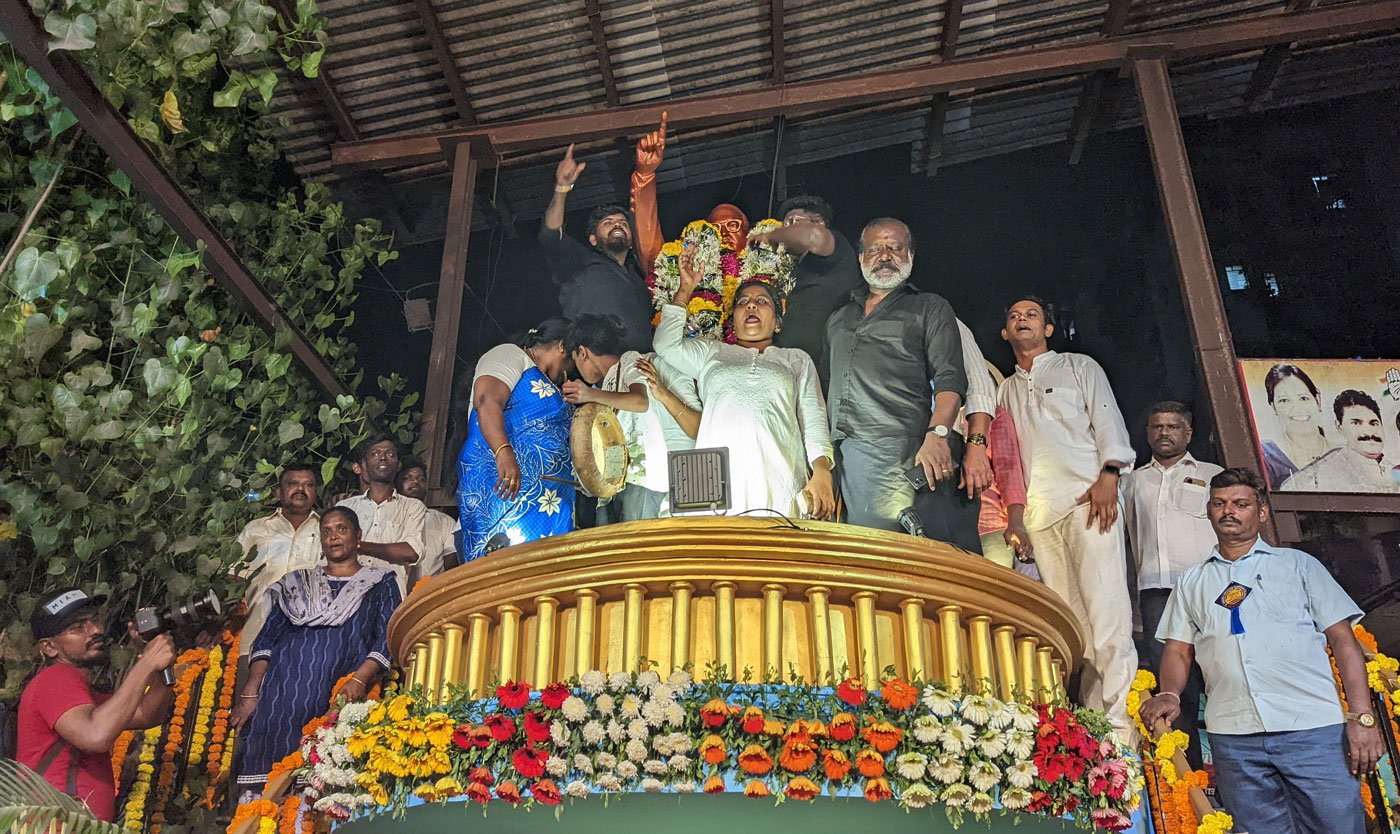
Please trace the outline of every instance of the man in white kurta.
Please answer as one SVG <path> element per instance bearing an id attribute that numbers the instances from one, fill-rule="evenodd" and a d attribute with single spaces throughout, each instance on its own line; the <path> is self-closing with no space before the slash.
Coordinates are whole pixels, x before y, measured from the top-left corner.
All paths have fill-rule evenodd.
<path id="1" fill-rule="evenodd" d="M 999 387 L 999 403 L 1010 412 L 1017 429 L 1027 488 L 1025 524 L 1035 541 L 1035 558 L 1044 583 L 1063 598 L 1083 627 L 1086 644 L 1080 695 L 1083 704 L 1104 711 L 1122 738 L 1130 742 L 1137 736 L 1126 710 L 1126 697 L 1138 662 L 1131 634 L 1132 615 L 1127 585 L 1123 527 L 1118 511 L 1118 476 L 1135 458 L 1126 427 L 1103 369 L 1087 355 L 1050 352 L 1046 340 L 1055 332 L 1046 303 L 1027 296 L 1010 305 L 1001 335 L 1015 350 L 1018 367 Z"/>
<path id="2" fill-rule="evenodd" d="M 267 613 L 264 596 L 268 588 L 290 572 L 314 567 L 320 562 L 319 515 L 314 509 L 317 493 L 317 473 L 312 467 L 293 464 L 284 468 L 279 477 L 278 492 L 279 508 L 270 515 L 248 523 L 236 538 L 247 562 L 233 569 L 232 574 L 239 578 L 251 578 L 245 597 L 248 613 L 240 642 L 240 654 L 250 654 L 253 642 L 265 621 Z"/>
<path id="3" fill-rule="evenodd" d="M 457 552 L 456 535 L 460 528 L 458 521 L 450 515 L 432 508 L 425 508 L 423 524 L 423 557 L 410 571 L 408 579 L 410 592 L 422 579 L 430 578 L 459 563 Z M 401 495 L 426 502 L 428 495 L 428 478 L 426 464 L 417 457 L 405 457 L 396 480 L 396 488 Z"/>

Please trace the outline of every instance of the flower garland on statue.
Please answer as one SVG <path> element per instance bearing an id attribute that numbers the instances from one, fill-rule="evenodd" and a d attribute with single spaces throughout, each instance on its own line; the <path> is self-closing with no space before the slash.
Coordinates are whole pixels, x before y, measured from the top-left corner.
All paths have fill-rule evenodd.
<path id="1" fill-rule="evenodd" d="M 150 834 L 159 834 L 165 820 L 165 807 L 173 791 L 176 775 L 176 763 L 184 741 L 184 728 L 187 721 L 193 686 L 208 665 L 209 659 L 208 653 L 199 649 L 190 649 L 181 654 L 176 661 L 176 668 L 182 668 L 174 687 L 174 701 L 156 786 L 153 806 L 150 812 Z"/>
<path id="2" fill-rule="evenodd" d="M 208 667 L 203 678 L 195 712 L 187 759 L 190 772 L 197 773 L 203 768 L 206 745 L 209 740 L 224 670 L 224 651 L 222 646 L 217 645 L 210 649 L 208 656 Z"/>
<path id="3" fill-rule="evenodd" d="M 302 745 L 307 802 L 333 819 L 461 796 L 478 803 L 559 805 L 564 799 L 630 791 L 692 793 L 740 789 L 748 796 L 806 801 L 825 792 L 862 795 L 871 802 L 895 801 L 912 810 L 941 803 L 955 825 L 968 815 L 985 821 L 995 808 L 1076 818 L 1082 827 L 1116 831 L 1129 827 L 1144 785 L 1139 761 L 1117 743 L 1104 716 L 1087 709 L 1003 702 L 987 695 L 956 695 L 939 683 L 921 688 L 895 677 L 869 692 L 855 679 L 831 688 L 696 683 L 682 670 L 663 680 L 654 672 L 606 675 L 595 671 L 533 693 L 527 684 L 510 682 L 497 687 L 496 697 L 434 705 L 402 692 L 383 702 L 347 704 L 308 735 Z"/>
<path id="4" fill-rule="evenodd" d="M 1366 667 L 1369 688 L 1380 696 L 1393 737 L 1400 738 L 1400 724 L 1396 723 L 1395 695 L 1388 683 L 1400 669 L 1400 661 L 1381 653 L 1375 637 L 1361 625 L 1353 625 L 1353 633 L 1367 654 Z M 1390 827 L 1394 828 L 1394 816 L 1386 791 L 1385 780 L 1378 777 L 1376 781 L 1380 788 L 1381 801 L 1377 803 L 1368 780 L 1364 779 L 1359 783 L 1363 808 L 1369 820 L 1378 818 L 1377 806 L 1383 809 Z M 1327 651 L 1343 712 L 1349 712 L 1346 696 L 1339 669 L 1329 647 Z M 1396 770 L 1396 763 L 1392 762 L 1392 771 L 1400 780 L 1400 770 Z"/>
<path id="5" fill-rule="evenodd" d="M 142 735 L 142 744 L 139 752 L 135 778 L 128 789 L 123 818 L 123 829 L 135 832 L 143 831 L 147 799 L 155 770 L 154 762 L 157 748 L 164 730 L 160 725 L 144 731 Z"/>
<path id="6" fill-rule="evenodd" d="M 1160 831 L 1166 834 L 1230 834 L 1233 830 L 1233 817 L 1222 811 L 1214 811 L 1198 819 L 1191 800 L 1191 788 L 1205 789 L 1209 784 L 1205 771 L 1191 770 L 1178 774 L 1173 758 L 1178 751 L 1184 751 L 1189 744 L 1189 738 L 1184 732 L 1173 730 L 1162 735 L 1152 746 L 1152 761 L 1149 767 L 1151 785 L 1149 791 L 1154 814 L 1160 811 Z M 1127 709 L 1143 739 L 1151 739 L 1151 734 L 1141 719 L 1141 705 L 1157 684 L 1154 674 L 1146 670 L 1138 670 L 1125 702 Z"/>
<path id="7" fill-rule="evenodd" d="M 234 744 L 234 740 L 229 731 L 229 719 L 234 699 L 241 635 L 226 631 L 222 635 L 224 644 L 228 647 L 225 656 L 227 660 L 224 667 L 218 702 L 214 711 L 206 764 L 206 771 L 208 782 L 204 805 L 211 810 L 215 805 L 219 788 L 229 772 Z"/>

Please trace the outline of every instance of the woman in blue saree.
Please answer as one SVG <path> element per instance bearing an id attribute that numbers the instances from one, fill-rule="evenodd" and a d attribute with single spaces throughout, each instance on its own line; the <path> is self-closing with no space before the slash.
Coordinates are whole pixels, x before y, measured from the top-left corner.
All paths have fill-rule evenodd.
<path id="1" fill-rule="evenodd" d="M 562 343 L 569 323 L 562 318 L 551 318 L 512 342 L 492 349 L 482 356 L 474 374 L 467 437 L 459 458 L 459 501 L 464 563 L 484 556 L 489 542 L 501 535 L 513 545 L 573 530 L 574 487 L 569 443 L 572 409 L 560 392 L 570 361 Z"/>

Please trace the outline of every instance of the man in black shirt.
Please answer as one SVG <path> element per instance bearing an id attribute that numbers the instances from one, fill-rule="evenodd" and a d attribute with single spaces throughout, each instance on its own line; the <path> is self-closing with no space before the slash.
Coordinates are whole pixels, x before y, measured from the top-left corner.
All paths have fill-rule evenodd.
<path id="1" fill-rule="evenodd" d="M 979 504 L 957 489 L 963 442 L 952 428 L 968 387 L 960 336 L 951 306 L 940 296 L 918 290 L 907 281 L 913 266 L 914 244 L 907 225 L 890 217 L 873 220 L 862 232 L 859 260 L 865 284 L 851 293 L 851 301 L 833 313 L 827 323 L 831 373 L 829 415 L 838 457 L 837 469 L 848 522 L 888 530 L 901 530 L 900 512 L 914 508 L 926 535 L 980 553 L 977 519 Z M 905 473 L 917 467 L 929 486 L 917 490 Z M 935 395 L 931 414 L 929 404 L 930 383 Z"/>
<path id="2" fill-rule="evenodd" d="M 632 225 L 626 209 L 615 205 L 600 206 L 591 212 L 587 222 L 589 246 L 584 245 L 563 233 L 566 198 L 587 164 L 573 160 L 573 148 L 572 144 L 556 169 L 554 195 L 546 211 L 539 238 L 552 279 L 559 287 L 559 299 L 564 317 L 572 320 L 588 313 L 619 316 L 627 328 L 625 349 L 650 351 L 652 307 L 642 268 L 632 251 L 633 238 Z"/>
<path id="3" fill-rule="evenodd" d="M 773 246 L 781 245 L 798 259 L 794 270 L 795 282 L 787 297 L 782 328 L 775 336 L 776 346 L 804 349 L 815 361 L 824 392 L 828 389 L 830 364 L 826 340 L 826 323 L 830 314 L 850 300 L 850 292 L 863 285 L 857 254 L 842 233 L 830 228 L 834 216 L 830 204 L 819 196 L 803 195 L 788 199 L 780 205 L 778 215 L 783 221 L 783 228 L 750 237 Z"/>

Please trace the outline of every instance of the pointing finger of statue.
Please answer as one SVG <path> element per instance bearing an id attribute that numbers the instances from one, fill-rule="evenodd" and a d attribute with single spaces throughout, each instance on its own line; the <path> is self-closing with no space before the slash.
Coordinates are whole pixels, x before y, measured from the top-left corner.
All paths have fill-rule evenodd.
<path id="1" fill-rule="evenodd" d="M 658 132 L 659 133 L 659 137 L 664 143 L 667 131 L 668 111 L 663 110 L 660 124 Z"/>

